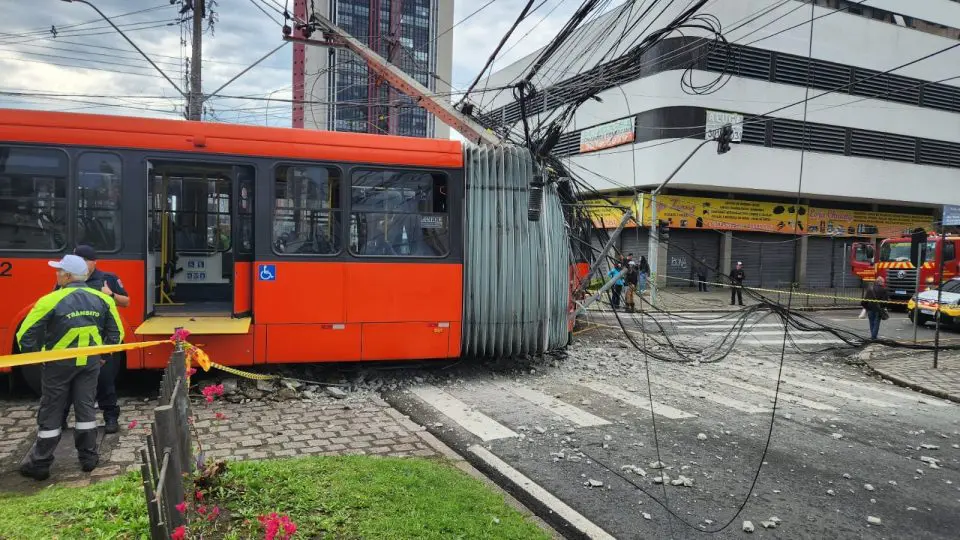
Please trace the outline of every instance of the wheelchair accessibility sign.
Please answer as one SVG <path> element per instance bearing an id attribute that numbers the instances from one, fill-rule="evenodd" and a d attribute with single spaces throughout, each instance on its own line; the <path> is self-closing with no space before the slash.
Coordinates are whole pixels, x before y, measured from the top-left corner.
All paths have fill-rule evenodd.
<path id="1" fill-rule="evenodd" d="M 260 281 L 276 281 L 276 266 L 273 264 L 260 264 L 258 270 L 258 276 Z"/>

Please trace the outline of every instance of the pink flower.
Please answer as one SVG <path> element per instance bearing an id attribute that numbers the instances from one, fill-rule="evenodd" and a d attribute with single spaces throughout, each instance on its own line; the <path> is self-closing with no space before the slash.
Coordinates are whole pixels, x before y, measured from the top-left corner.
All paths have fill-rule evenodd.
<path id="1" fill-rule="evenodd" d="M 222 396 L 224 392 L 224 388 L 222 384 L 217 385 L 209 385 L 203 388 L 201 391 L 205 399 L 208 403 L 212 403 L 215 396 Z"/>
<path id="2" fill-rule="evenodd" d="M 208 521 L 212 521 L 216 520 L 220 513 L 220 510 L 218 506 L 214 506 L 212 510 L 210 512 L 207 517 Z"/>
<path id="3" fill-rule="evenodd" d="M 190 334 L 189 330 L 183 328 L 175 330 L 171 338 L 172 341 L 184 341 L 188 338 Z"/>
<path id="4" fill-rule="evenodd" d="M 295 523 L 291 521 L 289 517 L 285 515 L 279 515 L 276 513 L 271 513 L 269 516 L 263 515 L 257 518 L 264 527 L 264 535 L 265 540 L 275 540 L 279 537 L 280 540 L 289 540 L 295 533 L 297 529 Z"/>
<path id="5" fill-rule="evenodd" d="M 206 395 L 205 397 L 205 401 L 208 403 L 212 403 L 214 401 L 214 397 L 211 395 Z"/>
<path id="6" fill-rule="evenodd" d="M 182 513 L 186 513 L 187 506 L 186 502 L 182 502 L 178 504 L 177 504 L 175 508 L 176 508 L 178 512 Z"/>
<path id="7" fill-rule="evenodd" d="M 207 513 L 207 509 L 206 505 L 201 505 L 197 507 L 197 512 L 202 515 L 206 515 Z"/>
<path id="8" fill-rule="evenodd" d="M 128 429 L 132 429 L 131 430 L 136 428 L 138 424 L 138 422 L 137 420 L 133 420 L 127 425 Z"/>
<path id="9" fill-rule="evenodd" d="M 204 496 L 203 492 L 198 490 L 194 493 L 194 497 L 195 501 L 202 501 Z"/>
<path id="10" fill-rule="evenodd" d="M 188 378 L 191 377 L 196 374 L 197 370 L 194 368 L 190 368 L 187 372 L 187 376 Z"/>
<path id="11" fill-rule="evenodd" d="M 225 414 L 221 412 L 216 412 L 215 414 L 215 418 L 218 420 L 224 420 L 227 418 Z"/>
<path id="12" fill-rule="evenodd" d="M 181 525 L 182 526 L 177 527 L 171 535 L 171 540 L 184 540 L 186 537 L 186 531 L 185 526 Z"/>

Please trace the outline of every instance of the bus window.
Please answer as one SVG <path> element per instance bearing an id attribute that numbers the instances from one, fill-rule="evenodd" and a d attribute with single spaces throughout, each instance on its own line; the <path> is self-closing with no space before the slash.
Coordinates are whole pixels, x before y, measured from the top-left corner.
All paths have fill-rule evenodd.
<path id="1" fill-rule="evenodd" d="M 351 187 L 351 213 L 350 244 L 351 252 L 356 255 L 398 257 L 445 257 L 449 251 L 449 219 L 447 205 L 447 178 L 445 174 L 396 170 L 358 170 L 353 173 Z"/>
<path id="2" fill-rule="evenodd" d="M 341 252 L 340 241 L 340 173 L 338 169 L 320 166 L 299 166 L 286 165 L 275 168 L 275 200 L 273 222 L 273 250 L 279 255 L 331 255 Z"/>
<path id="3" fill-rule="evenodd" d="M 65 248 L 66 200 L 68 165 L 68 158 L 62 151 L 51 149 L 0 146 L 0 249 L 56 251 Z"/>
<path id="4" fill-rule="evenodd" d="M 77 163 L 77 243 L 90 245 L 102 252 L 113 252 L 120 250 L 120 197 L 122 164 L 120 158 L 112 153 L 83 153 Z"/>

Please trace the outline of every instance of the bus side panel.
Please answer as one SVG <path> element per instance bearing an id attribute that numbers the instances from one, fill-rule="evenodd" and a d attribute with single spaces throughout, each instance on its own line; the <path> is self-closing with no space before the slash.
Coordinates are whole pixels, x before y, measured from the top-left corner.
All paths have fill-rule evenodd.
<path id="1" fill-rule="evenodd" d="M 357 324 L 294 324 L 290 325 L 270 325 L 267 329 L 267 358 L 269 363 L 343 361 L 357 361 L 361 359 L 361 326 Z"/>
<path id="2" fill-rule="evenodd" d="M 97 263 L 97 268 L 103 271 L 116 274 L 130 298 L 130 304 L 126 307 L 118 307 L 118 311 L 125 324 L 125 342 L 141 341 L 134 333 L 143 321 L 144 316 L 146 288 L 145 279 L 145 262 L 138 260 L 126 260 L 101 258 Z M 126 365 L 128 369 L 141 369 L 143 365 L 143 353 L 141 349 L 126 352 Z"/>
<path id="3" fill-rule="evenodd" d="M 228 366 L 240 366 L 253 365 L 254 351 L 254 334 L 252 331 L 242 335 L 194 335 L 190 337 L 190 342 L 203 350 L 210 358 L 214 362 Z M 144 349 L 144 367 L 150 369 L 160 369 L 165 368 L 172 352 L 172 346 L 161 345 Z M 145 341 L 170 339 L 170 336 L 143 336 Z"/>
<path id="4" fill-rule="evenodd" d="M 0 277 L 0 325 L 3 325 L 3 341 L 0 345 L 5 354 L 12 351 L 17 327 L 26 314 L 26 310 L 42 296 L 52 291 L 56 284 L 55 271 L 47 265 L 47 261 L 61 258 L 53 253 L 49 257 L 28 259 L 12 258 L 2 260 L 5 277 Z"/>
<path id="5" fill-rule="evenodd" d="M 426 322 L 460 322 L 462 310 L 462 265 L 458 263 L 453 264 L 435 263 L 347 263 L 346 286 L 348 297 L 346 322 L 352 323 L 421 321 Z"/>
<path id="6" fill-rule="evenodd" d="M 253 272 L 258 272 L 261 265 L 274 267 L 275 274 L 271 280 L 262 279 L 259 273 L 255 276 L 253 301 L 256 324 L 269 324 L 345 323 L 346 317 L 345 299 L 347 292 L 345 288 L 346 263 L 334 262 L 322 262 L 277 261 L 268 263 L 255 263 Z"/>
<path id="7" fill-rule="evenodd" d="M 450 328 L 439 326 L 435 323 L 413 322 L 398 322 L 394 323 L 363 323 L 362 359 L 369 361 L 377 360 L 426 359 L 446 358 L 449 352 Z"/>

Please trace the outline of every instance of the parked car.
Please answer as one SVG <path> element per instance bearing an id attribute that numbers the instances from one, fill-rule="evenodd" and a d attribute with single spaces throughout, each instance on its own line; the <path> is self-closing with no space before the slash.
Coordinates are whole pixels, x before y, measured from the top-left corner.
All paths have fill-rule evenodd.
<path id="1" fill-rule="evenodd" d="M 960 277 L 955 277 L 944 283 L 942 289 L 940 310 L 941 314 L 941 324 L 960 325 Z M 916 315 L 918 325 L 923 325 L 934 320 L 937 309 L 938 292 L 936 288 L 932 288 L 914 295 L 908 302 L 907 309 L 911 322 Z M 915 313 L 918 308 L 917 303 L 919 303 L 919 314 Z"/>

